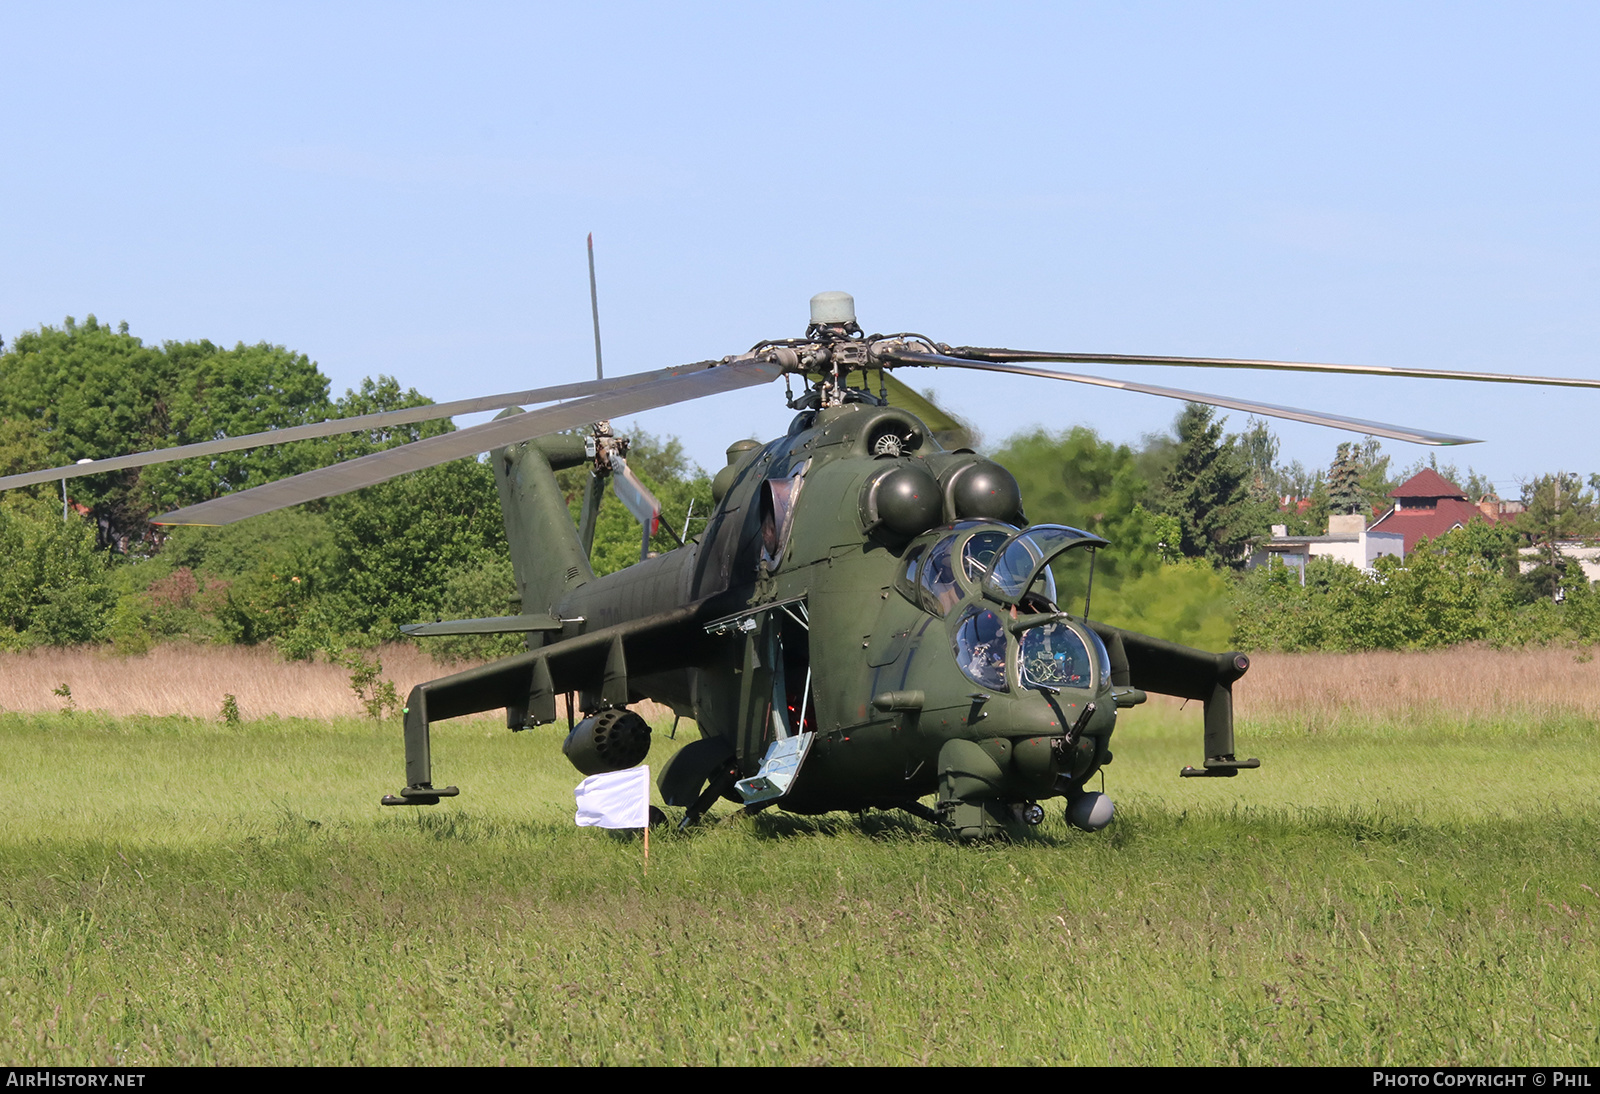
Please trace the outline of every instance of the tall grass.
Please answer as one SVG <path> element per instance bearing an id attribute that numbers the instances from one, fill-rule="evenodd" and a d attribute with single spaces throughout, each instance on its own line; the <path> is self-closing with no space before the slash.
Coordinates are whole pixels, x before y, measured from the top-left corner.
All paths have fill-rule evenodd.
<path id="1" fill-rule="evenodd" d="M 1501 650 L 1479 647 L 1460 647 L 1440 651 L 1290 654 L 1262 654 L 1253 658 L 1250 673 L 1234 687 L 1238 717 L 1253 728 L 1305 732 L 1333 732 L 1357 726 L 1395 725 L 1471 735 L 1475 733 L 1581 732 L 1600 723 L 1600 666 L 1591 649 L 1553 647 Z"/>
<path id="2" fill-rule="evenodd" d="M 359 715 L 362 709 L 349 684 L 350 670 L 320 658 L 316 661 L 286 661 L 270 647 L 218 646 L 167 644 L 137 655 L 123 656 L 102 648 L 42 648 L 17 652 L 0 652 L 0 710 L 28 712 L 59 711 L 67 704 L 58 690 L 65 683 L 76 709 L 114 714 L 176 715 L 217 718 L 225 695 L 232 694 L 244 719 L 269 717 L 329 719 Z M 398 644 L 376 650 L 386 676 L 404 696 L 413 684 L 450 672 L 417 647 Z"/>
<path id="3" fill-rule="evenodd" d="M 1549 647 L 1501 651 L 1478 646 L 1436 651 L 1290 654 L 1264 653 L 1253 656 L 1250 672 L 1236 687 L 1236 710 L 1242 719 L 1255 722 L 1294 720 L 1330 726 L 1345 718 L 1391 721 L 1442 716 L 1464 720 L 1518 717 L 1533 721 L 1579 717 L 1600 722 L 1600 663 L 1591 650 Z M 234 694 L 247 717 L 338 718 L 361 713 L 348 685 L 348 670 L 327 661 L 285 661 L 272 648 L 170 644 L 130 657 L 101 648 L 48 648 L 0 653 L 0 711 L 58 711 L 64 703 L 53 690 L 67 682 L 79 708 L 119 714 L 214 716 L 224 694 Z M 463 667 L 434 659 L 426 647 L 395 643 L 374 651 L 402 696 L 415 684 Z"/>
<path id="4" fill-rule="evenodd" d="M 218 718 L 226 695 L 233 695 L 240 714 L 247 719 L 266 717 L 332 719 L 361 715 L 362 705 L 350 686 L 351 670 L 320 656 L 312 661 L 287 661 L 269 646 L 216 646 L 176 643 L 154 647 L 141 655 L 123 656 L 103 647 L 41 648 L 25 651 L 0 651 L 0 711 L 31 712 L 60 711 L 69 705 L 64 684 L 73 709 L 118 715 L 178 715 L 197 718 Z M 436 661 L 426 648 L 397 642 L 371 652 L 403 699 L 416 684 L 459 670 L 467 665 Z M 640 707 L 648 718 L 661 713 L 652 703 Z"/>

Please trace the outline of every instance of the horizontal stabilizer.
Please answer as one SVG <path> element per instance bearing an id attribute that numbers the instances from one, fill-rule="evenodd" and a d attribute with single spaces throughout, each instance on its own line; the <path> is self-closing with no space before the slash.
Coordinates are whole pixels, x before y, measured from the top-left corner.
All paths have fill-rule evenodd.
<path id="1" fill-rule="evenodd" d="M 443 621 L 405 625 L 400 628 L 402 633 L 414 637 L 453 635 L 477 635 L 558 631 L 562 629 L 562 621 L 549 614 L 521 614 L 521 615 L 460 620 Z"/>

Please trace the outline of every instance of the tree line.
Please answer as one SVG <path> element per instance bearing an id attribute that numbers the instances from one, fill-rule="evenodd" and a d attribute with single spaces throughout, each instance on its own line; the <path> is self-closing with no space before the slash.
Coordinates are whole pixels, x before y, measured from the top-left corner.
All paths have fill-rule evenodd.
<path id="1" fill-rule="evenodd" d="M 1178 415 L 1172 435 L 1147 436 L 1140 447 L 1110 444 L 1085 427 L 1055 434 L 1040 432 L 1011 439 L 995 456 L 1021 480 L 1029 520 L 1062 522 L 1096 532 L 1112 542 L 1094 574 L 1093 615 L 1114 623 L 1207 648 L 1303 650 L 1425 649 L 1476 641 L 1499 645 L 1600 640 L 1600 595 L 1558 544 L 1600 540 L 1600 475 L 1547 474 L 1521 485 L 1522 513 L 1498 524 L 1479 520 L 1419 546 L 1404 559 L 1380 558 L 1371 572 L 1323 558 L 1310 562 L 1303 585 L 1297 572 L 1281 566 L 1244 570 L 1249 547 L 1281 524 L 1290 535 L 1323 535 L 1333 514 L 1360 513 L 1370 521 L 1390 506 L 1389 492 L 1427 466 L 1474 498 L 1494 494 L 1488 478 L 1429 458 L 1397 471 L 1376 440 L 1340 443 L 1327 470 L 1278 463 L 1278 442 L 1264 423 L 1251 419 L 1243 432 L 1229 435 L 1211 407 L 1190 404 Z M 1079 561 L 1071 573 L 1056 575 L 1065 596 L 1083 597 L 1086 567 Z"/>
<path id="2" fill-rule="evenodd" d="M 1326 470 L 1279 463 L 1277 440 L 1260 420 L 1233 434 L 1211 408 L 1189 404 L 1169 434 L 1149 435 L 1137 446 L 1113 444 L 1087 428 L 1018 434 L 992 454 L 1019 478 L 1029 519 L 1083 527 L 1112 542 L 1095 561 L 1091 611 L 1096 618 L 1208 648 L 1353 649 L 1600 639 L 1600 598 L 1555 544 L 1597 535 L 1596 475 L 1550 474 L 1524 486 L 1525 511 L 1511 524 L 1474 523 L 1370 574 L 1321 560 L 1308 567 L 1305 584 L 1282 567 L 1243 572 L 1248 545 L 1278 523 L 1299 534 L 1320 534 L 1334 512 L 1372 512 L 1417 466 L 1396 472 L 1375 440 L 1340 444 Z M 492 473 L 485 462 L 466 458 L 349 494 L 219 528 L 156 529 L 147 522 L 160 512 L 452 429 L 442 420 L 66 480 L 67 520 L 58 483 L 0 495 L 0 648 L 103 642 L 130 653 L 172 639 L 275 645 L 290 658 L 393 638 L 406 621 L 508 614 L 518 610 Z M 428 403 L 432 400 L 381 375 L 336 398 L 314 362 L 281 346 L 168 341 L 158 346 L 90 317 L 24 333 L 0 354 L 0 474 Z M 681 444 L 633 430 L 629 464 L 663 501 L 666 521 L 693 534 L 711 507 L 710 478 L 684 457 Z M 638 527 L 609 491 L 598 521 L 594 561 L 598 573 L 614 572 L 639 557 Z M 430 649 L 482 658 L 516 651 L 517 637 L 430 639 Z M 1057 574 L 1063 605 L 1081 611 L 1088 574 L 1080 559 Z M 1474 497 L 1491 489 L 1478 473 L 1431 465 Z M 575 513 L 586 473 L 563 472 L 561 484 Z M 1520 548 L 1538 548 L 1531 573 L 1522 573 Z M 663 529 L 656 547 L 675 542 Z"/>

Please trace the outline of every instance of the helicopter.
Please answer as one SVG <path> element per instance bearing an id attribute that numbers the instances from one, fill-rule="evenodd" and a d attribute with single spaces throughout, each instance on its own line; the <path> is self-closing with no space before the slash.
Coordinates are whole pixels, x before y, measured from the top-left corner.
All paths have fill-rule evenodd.
<path id="1" fill-rule="evenodd" d="M 696 722 L 702 735 L 674 753 L 657 778 L 662 800 L 692 826 L 723 798 L 751 812 L 903 811 L 973 841 L 1044 821 L 1046 801 L 1063 798 L 1068 823 L 1095 832 L 1114 819 L 1113 802 L 1089 783 L 1110 764 L 1117 715 L 1157 692 L 1203 704 L 1202 760 L 1180 776 L 1228 779 L 1261 763 L 1235 754 L 1232 689 L 1250 668 L 1244 653 L 1203 651 L 1110 625 L 1060 605 L 1051 566 L 1081 551 L 1092 557 L 1111 543 L 1079 528 L 1028 522 L 1016 478 L 966 445 L 948 417 L 889 373 L 901 367 L 965 368 L 1095 384 L 1432 445 L 1474 443 L 1469 438 L 1282 406 L 1040 368 L 1041 363 L 1152 364 L 1410 376 L 1596 388 L 1594 380 L 1298 362 L 1064 353 L 950 346 L 919 334 L 863 334 L 849 293 L 815 295 L 804 337 L 762 341 L 745 353 L 649 372 L 347 418 L 0 478 L 0 488 L 498 408 L 494 420 L 203 502 L 155 518 L 155 524 L 223 524 L 384 481 L 402 473 L 487 451 L 494 470 L 522 612 L 512 616 L 413 624 L 407 635 L 523 634 L 527 651 L 415 686 L 403 712 L 406 786 L 380 800 L 390 806 L 432 806 L 461 792 L 434 780 L 429 726 L 438 721 L 503 708 L 510 731 L 567 721 L 563 753 L 584 776 L 624 770 L 647 759 L 653 730 L 633 706 L 648 699 Z M 735 441 L 712 482 L 713 507 L 702 532 L 657 555 L 649 550 L 662 508 L 625 462 L 629 443 L 609 426 L 614 417 L 782 379 L 795 417 L 781 438 Z M 608 483 L 642 525 L 640 561 L 616 573 L 597 577 L 589 564 L 599 506 Z M 574 523 L 555 473 L 589 467 L 580 515 Z"/>

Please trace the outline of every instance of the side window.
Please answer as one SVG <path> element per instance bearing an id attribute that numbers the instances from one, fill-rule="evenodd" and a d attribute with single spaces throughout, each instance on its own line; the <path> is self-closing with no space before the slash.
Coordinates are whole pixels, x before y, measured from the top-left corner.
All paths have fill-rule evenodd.
<path id="1" fill-rule="evenodd" d="M 808 460 L 791 471 L 787 477 L 775 477 L 766 479 L 761 488 L 760 500 L 762 556 L 771 567 L 777 568 L 781 563 L 792 523 L 795 504 L 804 481 L 803 476 L 809 464 Z"/>
<path id="2" fill-rule="evenodd" d="M 951 536 L 938 541 L 929 552 L 928 559 L 921 569 L 922 602 L 925 609 L 934 614 L 944 616 L 961 600 L 962 592 L 958 584 L 954 568 L 953 548 L 955 537 Z"/>
<path id="3" fill-rule="evenodd" d="M 913 604 L 920 604 L 917 581 L 917 569 L 925 550 L 925 545 L 919 545 L 911 550 L 904 556 L 900 573 L 895 582 L 897 591 Z"/>

